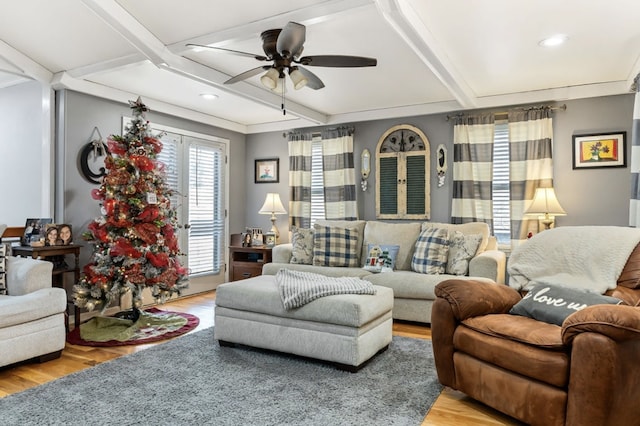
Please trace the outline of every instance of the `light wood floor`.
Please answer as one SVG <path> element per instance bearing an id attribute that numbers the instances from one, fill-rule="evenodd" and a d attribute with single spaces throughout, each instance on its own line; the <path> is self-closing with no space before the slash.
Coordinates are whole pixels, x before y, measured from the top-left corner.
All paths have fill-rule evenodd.
<path id="1" fill-rule="evenodd" d="M 8 367 L 0 368 L 0 398 L 50 381 L 74 372 L 88 368 L 123 355 L 139 351 L 163 342 L 144 345 L 112 347 L 94 347 L 71 345 L 67 343 L 60 358 L 44 363 L 24 363 Z M 441 394 L 423 421 L 422 426 L 430 425 L 447 426 L 518 425 L 519 423 L 471 399 L 460 393 L 447 388 Z M 200 323 L 195 331 L 213 326 L 213 306 L 215 298 L 215 291 L 173 301 L 165 304 L 162 308 L 194 314 L 199 317 Z M 429 327 L 411 323 L 395 322 L 393 328 L 394 335 L 416 338 L 431 339 L 431 332 Z"/>

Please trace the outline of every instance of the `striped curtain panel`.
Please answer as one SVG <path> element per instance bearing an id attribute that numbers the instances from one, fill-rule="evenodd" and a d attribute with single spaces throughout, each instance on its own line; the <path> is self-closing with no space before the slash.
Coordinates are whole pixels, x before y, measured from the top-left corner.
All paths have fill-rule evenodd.
<path id="1" fill-rule="evenodd" d="M 510 149 L 510 192 L 511 230 L 512 248 L 526 240 L 529 232 L 537 233 L 539 231 L 538 220 L 525 218 L 524 211 L 533 199 L 537 187 L 553 187 L 552 140 L 553 130 L 550 106 L 526 110 L 516 110 L 508 112 Z"/>
<path id="2" fill-rule="evenodd" d="M 325 203 L 325 218 L 329 220 L 357 220 L 358 214 L 356 199 L 356 184 L 353 149 L 353 136 L 346 129 L 324 130 L 322 134 L 324 191 Z"/>
<path id="3" fill-rule="evenodd" d="M 451 219 L 451 223 L 486 222 L 493 230 L 492 186 L 493 164 L 494 114 L 490 113 L 481 115 L 456 117 L 454 124 L 454 152 L 453 175 L 453 191 Z"/>
<path id="4" fill-rule="evenodd" d="M 631 159 L 630 163 L 631 181 L 630 207 L 629 212 L 629 225 L 632 227 L 640 227 L 640 98 L 639 75 L 635 79 L 632 88 L 635 92 L 635 99 L 633 115 L 633 123 L 631 135 Z"/>
<path id="5" fill-rule="evenodd" d="M 290 228 L 294 227 L 303 228 L 310 228 L 311 224 L 311 194 L 312 150 L 312 135 L 308 134 L 292 133 L 289 136 L 288 148 L 289 160 L 289 222 Z"/>

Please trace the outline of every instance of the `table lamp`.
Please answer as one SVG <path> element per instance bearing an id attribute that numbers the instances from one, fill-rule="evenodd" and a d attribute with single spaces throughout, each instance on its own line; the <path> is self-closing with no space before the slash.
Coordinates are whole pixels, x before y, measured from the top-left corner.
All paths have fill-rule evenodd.
<path id="1" fill-rule="evenodd" d="M 270 219 L 272 223 L 271 232 L 275 233 L 277 243 L 279 240 L 279 232 L 276 226 L 276 214 L 285 214 L 287 213 L 281 201 L 279 193 L 267 193 L 265 201 L 263 205 L 259 211 L 259 214 L 272 214 Z"/>
<path id="2" fill-rule="evenodd" d="M 537 188 L 535 192 L 533 200 L 529 207 L 524 212 L 525 215 L 536 215 L 540 216 L 541 223 L 545 226 L 545 230 L 550 228 L 555 220 L 555 216 L 564 216 L 567 214 L 560 205 L 557 199 L 553 188 Z"/>

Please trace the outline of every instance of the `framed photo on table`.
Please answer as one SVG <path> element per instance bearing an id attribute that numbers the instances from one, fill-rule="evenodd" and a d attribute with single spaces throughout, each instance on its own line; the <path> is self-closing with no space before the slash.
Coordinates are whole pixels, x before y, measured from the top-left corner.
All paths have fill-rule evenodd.
<path id="1" fill-rule="evenodd" d="M 592 168 L 619 167 L 626 167 L 626 148 L 625 144 L 626 134 L 625 130 L 613 133 L 573 135 L 573 169 Z"/>
<path id="2" fill-rule="evenodd" d="M 255 183 L 279 183 L 279 158 L 270 158 L 268 159 L 255 159 Z"/>

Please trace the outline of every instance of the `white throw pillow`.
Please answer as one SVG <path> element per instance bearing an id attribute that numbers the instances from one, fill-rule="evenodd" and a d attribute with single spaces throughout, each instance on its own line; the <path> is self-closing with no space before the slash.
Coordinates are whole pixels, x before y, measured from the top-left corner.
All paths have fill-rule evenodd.
<path id="1" fill-rule="evenodd" d="M 469 262 L 475 255 L 482 240 L 482 234 L 465 235 L 459 231 L 454 231 L 450 236 L 450 241 L 446 271 L 447 274 L 458 275 L 468 275 Z"/>

